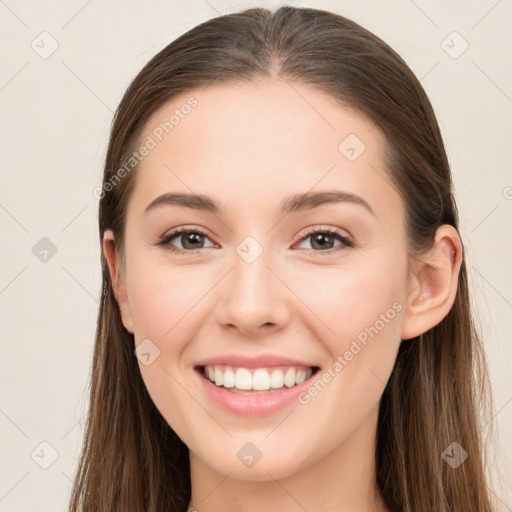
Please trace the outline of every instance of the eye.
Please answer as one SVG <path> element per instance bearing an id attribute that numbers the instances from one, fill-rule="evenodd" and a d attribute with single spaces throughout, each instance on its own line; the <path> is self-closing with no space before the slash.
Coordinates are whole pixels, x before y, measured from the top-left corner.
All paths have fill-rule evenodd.
<path id="1" fill-rule="evenodd" d="M 190 254 L 194 254 L 207 247 L 204 244 L 205 239 L 209 239 L 207 233 L 199 228 L 183 228 L 178 228 L 163 236 L 157 244 L 164 247 L 170 251 L 182 254 L 186 253 Z M 336 252 L 347 247 L 354 247 L 354 243 L 341 232 L 332 228 L 320 229 L 316 228 L 303 235 L 299 240 L 299 244 L 311 238 L 311 244 L 313 253 L 329 253 Z M 175 239 L 180 242 L 181 247 L 174 246 Z M 334 245 L 336 240 L 340 241 L 338 245 Z"/>
<path id="2" fill-rule="evenodd" d="M 354 243 L 342 233 L 340 231 L 330 228 L 325 229 L 315 229 L 310 231 L 299 240 L 300 243 L 311 239 L 311 243 L 312 249 L 315 253 L 324 252 L 332 253 L 343 249 L 346 247 L 354 247 Z M 338 245 L 334 245 L 336 239 L 340 242 Z"/>
<path id="3" fill-rule="evenodd" d="M 207 234 L 199 228 L 178 228 L 165 235 L 160 239 L 157 245 L 162 246 L 174 252 L 181 253 L 194 253 L 203 248 L 204 248 L 204 239 L 207 238 Z M 181 243 L 181 247 L 175 247 L 172 242 L 175 238 Z"/>

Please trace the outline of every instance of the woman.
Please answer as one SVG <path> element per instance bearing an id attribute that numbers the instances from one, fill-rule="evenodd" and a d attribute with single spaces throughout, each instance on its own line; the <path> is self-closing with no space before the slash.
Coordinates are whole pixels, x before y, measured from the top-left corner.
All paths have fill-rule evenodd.
<path id="1" fill-rule="evenodd" d="M 92 376 L 90 413 L 70 510 L 149 511 L 314 510 L 331 511 L 491 511 L 478 420 L 480 398 L 487 390 L 484 356 L 470 313 L 467 277 L 449 166 L 437 122 L 425 91 L 402 59 L 383 41 L 350 20 L 325 11 L 283 7 L 274 12 L 259 8 L 212 19 L 188 31 L 151 59 L 128 88 L 115 115 L 106 160 L 103 185 L 99 192 L 103 281 Z"/>

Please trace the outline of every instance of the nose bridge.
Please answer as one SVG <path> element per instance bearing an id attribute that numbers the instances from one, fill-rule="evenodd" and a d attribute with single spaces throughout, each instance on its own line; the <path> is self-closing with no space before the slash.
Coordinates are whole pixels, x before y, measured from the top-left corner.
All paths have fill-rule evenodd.
<path id="1" fill-rule="evenodd" d="M 286 288 L 274 274 L 275 259 L 267 243 L 265 247 L 252 236 L 247 236 L 235 249 L 232 261 L 233 269 L 223 288 L 221 303 L 219 305 L 221 322 L 237 325 L 241 330 L 250 330 L 266 324 L 282 324 L 287 319 Z"/>

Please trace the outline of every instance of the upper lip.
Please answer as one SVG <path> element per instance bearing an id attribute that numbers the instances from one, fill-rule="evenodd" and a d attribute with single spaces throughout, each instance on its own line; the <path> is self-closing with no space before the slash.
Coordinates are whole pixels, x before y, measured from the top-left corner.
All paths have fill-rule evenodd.
<path id="1" fill-rule="evenodd" d="M 270 355 L 249 356 L 238 354 L 231 354 L 207 358 L 196 363 L 196 366 L 215 365 L 222 365 L 222 364 L 239 367 L 248 368 L 260 368 L 278 366 L 292 366 L 313 367 L 318 367 L 318 365 L 308 362 L 276 355 Z"/>

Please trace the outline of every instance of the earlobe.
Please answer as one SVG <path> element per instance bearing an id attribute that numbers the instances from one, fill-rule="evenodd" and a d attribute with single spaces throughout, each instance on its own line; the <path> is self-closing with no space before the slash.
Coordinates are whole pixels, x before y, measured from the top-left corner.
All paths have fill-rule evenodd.
<path id="1" fill-rule="evenodd" d="M 412 269 L 407 297 L 401 336 L 403 340 L 410 339 L 424 333 L 441 322 L 450 310 L 454 302 L 457 290 L 458 278 L 463 256 L 462 251 L 462 243 L 456 229 L 450 225 L 442 225 L 437 229 L 433 245 L 427 254 L 419 256 L 412 265 Z"/>
<path id="2" fill-rule="evenodd" d="M 112 285 L 124 327 L 132 334 L 134 333 L 133 326 L 133 321 L 127 295 L 126 287 L 119 264 L 113 232 L 107 229 L 104 233 L 102 244 L 103 251 L 109 270 Z"/>

